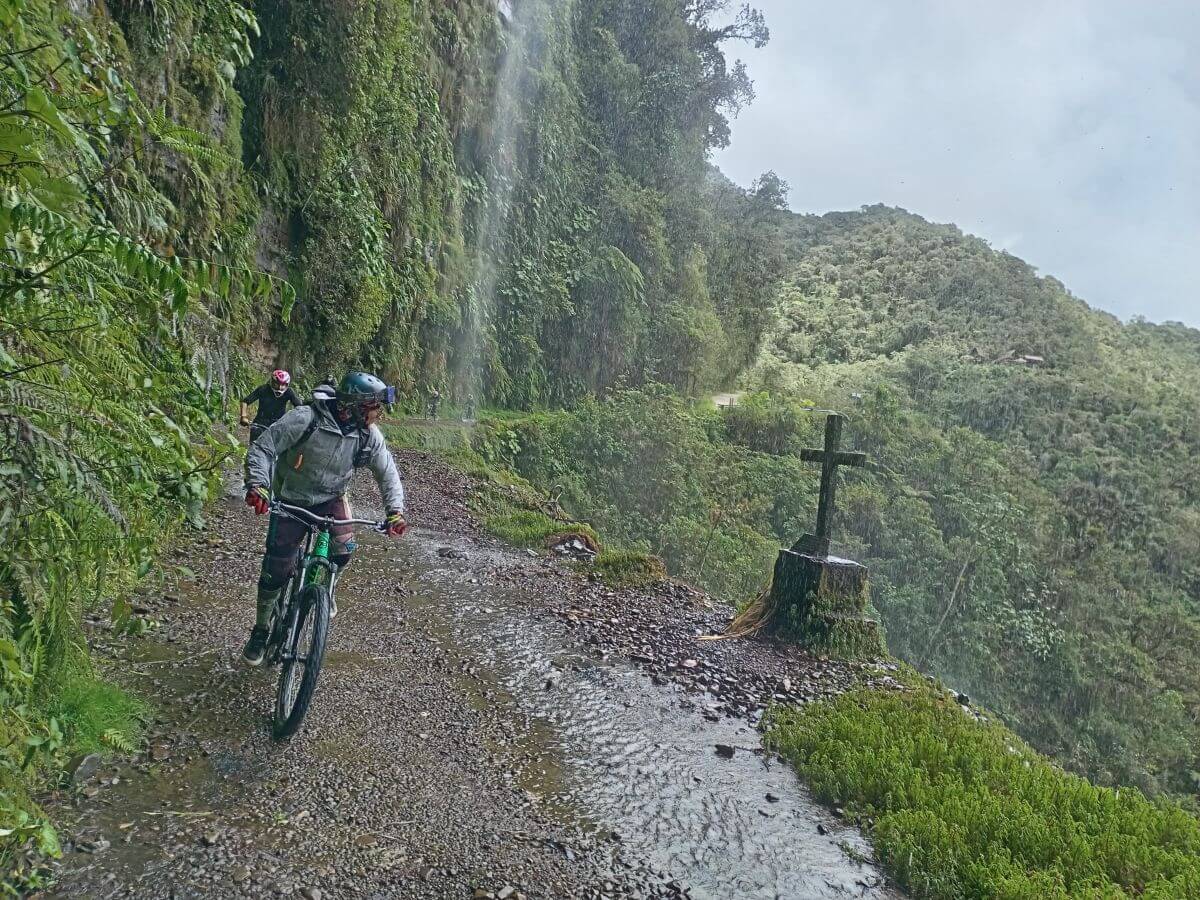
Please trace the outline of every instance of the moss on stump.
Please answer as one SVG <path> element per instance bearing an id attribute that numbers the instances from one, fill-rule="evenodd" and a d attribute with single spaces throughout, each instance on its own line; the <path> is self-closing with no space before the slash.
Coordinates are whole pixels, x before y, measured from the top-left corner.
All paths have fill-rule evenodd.
<path id="1" fill-rule="evenodd" d="M 733 624 L 735 630 L 749 626 L 797 643 L 813 652 L 845 658 L 868 658 L 886 655 L 886 646 L 880 625 L 868 616 L 869 592 L 867 568 L 850 560 L 808 554 L 791 550 L 782 550 L 777 560 L 770 590 Z"/>

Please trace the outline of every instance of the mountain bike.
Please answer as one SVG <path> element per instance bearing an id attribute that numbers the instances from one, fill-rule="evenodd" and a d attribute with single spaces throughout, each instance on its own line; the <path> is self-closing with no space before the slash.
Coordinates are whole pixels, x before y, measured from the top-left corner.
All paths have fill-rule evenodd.
<path id="1" fill-rule="evenodd" d="M 269 665 L 282 664 L 273 721 L 273 734 L 276 739 L 287 739 L 298 730 L 311 703 L 322 665 L 339 568 L 329 557 L 331 528 L 342 525 L 368 525 L 385 532 L 388 524 L 364 519 L 335 519 L 317 515 L 305 509 L 274 500 L 270 506 L 271 512 L 298 521 L 309 530 L 298 551 L 298 562 L 294 573 L 277 599 L 270 624 L 266 658 Z"/>

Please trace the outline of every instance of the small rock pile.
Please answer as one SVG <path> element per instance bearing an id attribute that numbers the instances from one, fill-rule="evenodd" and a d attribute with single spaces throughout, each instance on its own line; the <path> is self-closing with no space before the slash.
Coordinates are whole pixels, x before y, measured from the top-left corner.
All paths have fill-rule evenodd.
<path id="1" fill-rule="evenodd" d="M 564 557 L 579 561 L 593 561 L 597 555 L 596 551 L 590 547 L 577 537 L 571 537 L 555 543 L 550 547 L 550 552 L 559 557 Z"/>
<path id="2" fill-rule="evenodd" d="M 894 663 L 852 663 L 812 656 L 795 646 L 767 639 L 705 639 L 720 636 L 731 616 L 732 609 L 716 605 L 708 597 L 682 584 L 666 582 L 641 590 L 614 590 L 590 581 L 551 610 L 576 632 L 580 641 L 603 656 L 625 657 L 649 673 L 658 683 L 676 682 L 698 698 L 693 702 L 704 716 L 715 721 L 725 715 L 756 721 L 771 703 L 803 703 L 835 697 L 856 686 L 899 689 Z"/>

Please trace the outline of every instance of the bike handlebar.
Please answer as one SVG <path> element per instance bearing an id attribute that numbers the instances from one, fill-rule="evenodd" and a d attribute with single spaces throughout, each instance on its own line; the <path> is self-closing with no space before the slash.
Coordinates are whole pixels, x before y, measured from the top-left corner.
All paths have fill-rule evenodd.
<path id="1" fill-rule="evenodd" d="M 305 517 L 310 523 L 326 526 L 349 525 L 369 525 L 380 531 L 386 530 L 389 525 L 385 522 L 378 522 L 373 520 L 359 519 L 335 519 L 328 517 L 319 516 L 303 508 L 290 505 L 274 499 L 270 505 L 271 512 L 280 512 L 293 518 Z"/>

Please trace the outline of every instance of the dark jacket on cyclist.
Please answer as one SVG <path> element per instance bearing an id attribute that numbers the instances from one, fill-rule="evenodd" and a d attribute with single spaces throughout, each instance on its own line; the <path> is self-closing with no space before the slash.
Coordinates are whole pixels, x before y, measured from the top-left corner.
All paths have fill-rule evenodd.
<path id="1" fill-rule="evenodd" d="M 301 400 L 292 387 L 288 386 L 282 394 L 276 394 L 272 388 L 271 382 L 259 386 L 242 400 L 242 404 L 246 406 L 257 404 L 256 412 L 252 425 L 264 428 L 268 427 L 283 417 L 289 406 L 300 408 Z"/>
<path id="2" fill-rule="evenodd" d="M 356 466 L 370 468 L 379 486 L 385 509 L 403 512 L 405 505 L 404 488 L 394 460 L 377 424 L 361 430 L 353 421 L 342 427 L 327 406 L 334 398 L 333 389 L 322 384 L 314 393 L 314 404 L 293 409 L 270 427 L 250 446 L 246 461 L 246 484 L 271 485 L 274 495 L 285 502 L 307 508 L 326 503 L 345 494 Z M 316 428 L 297 446 L 315 420 Z"/>

